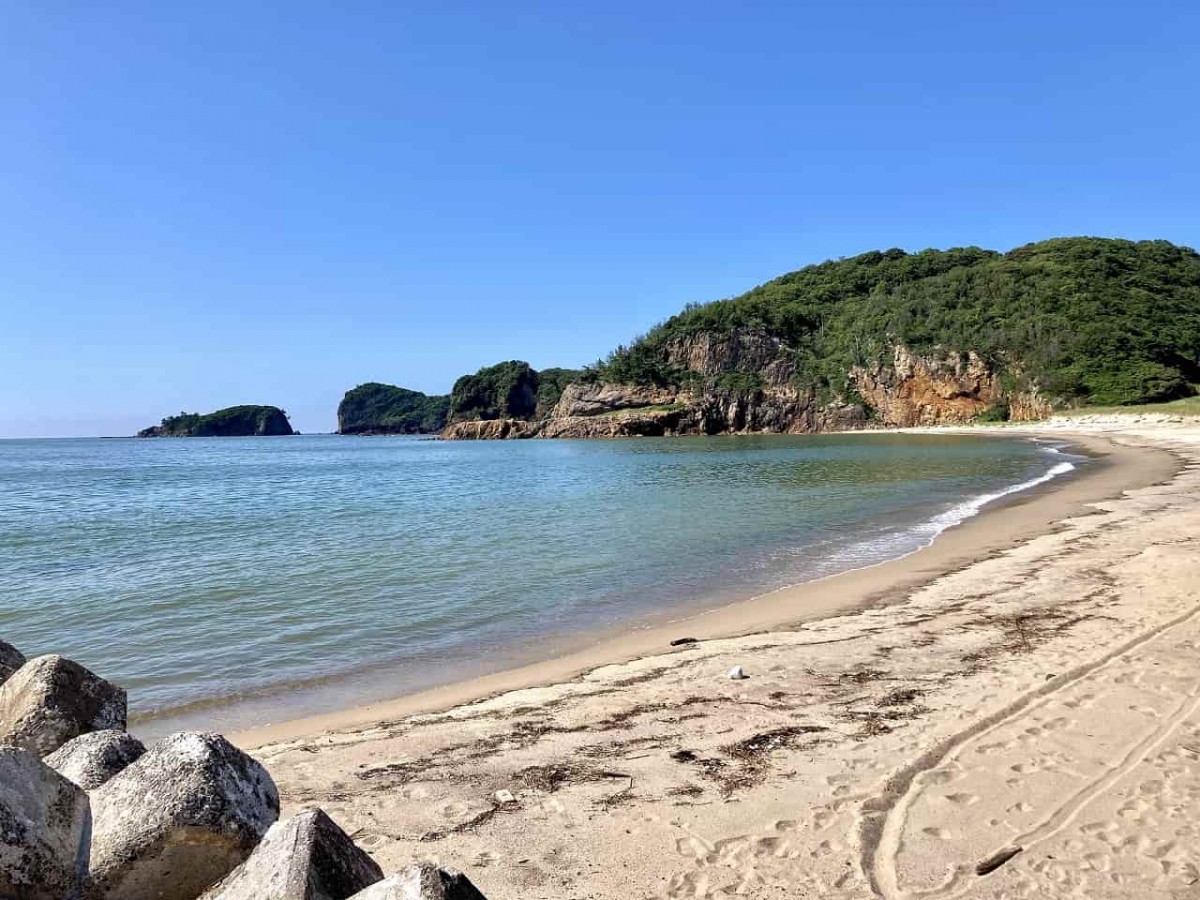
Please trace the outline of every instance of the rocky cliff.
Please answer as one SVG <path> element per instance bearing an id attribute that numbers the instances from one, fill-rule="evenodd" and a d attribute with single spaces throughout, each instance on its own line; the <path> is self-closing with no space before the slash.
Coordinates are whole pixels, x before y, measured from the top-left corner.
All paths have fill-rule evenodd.
<path id="1" fill-rule="evenodd" d="M 449 439 L 581 438 L 736 433 L 810 433 L 856 429 L 961 424 L 983 417 L 1029 420 L 1049 415 L 1049 405 L 1034 389 L 1008 394 L 994 370 L 978 354 L 943 351 L 922 357 L 902 345 L 895 346 L 886 362 L 870 367 L 855 367 L 846 374 L 845 387 L 839 392 L 798 380 L 794 351 L 769 334 L 742 328 L 725 337 L 708 333 L 672 339 L 665 351 L 678 385 L 638 385 L 583 381 L 568 385 L 550 415 L 539 421 L 504 419 L 452 424 L 442 435 Z"/>

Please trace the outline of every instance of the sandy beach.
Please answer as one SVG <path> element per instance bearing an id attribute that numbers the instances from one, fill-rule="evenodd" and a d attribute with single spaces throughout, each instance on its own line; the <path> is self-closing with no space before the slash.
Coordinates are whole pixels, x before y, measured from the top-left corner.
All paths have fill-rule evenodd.
<path id="1" fill-rule="evenodd" d="M 1079 475 L 1019 496 L 943 534 L 931 547 L 902 560 L 817 581 L 611 640 L 565 657 L 343 713 L 272 726 L 234 736 L 268 766 L 284 797 L 284 814 L 319 804 L 389 871 L 417 858 L 465 869 L 491 900 L 674 897 L 1200 897 L 1200 553 L 1200 423 L 1156 417 L 1097 417 L 1055 421 L 1019 433 L 1068 437 L 1103 458 Z M 743 666 L 748 679 L 726 677 L 732 666 Z"/>

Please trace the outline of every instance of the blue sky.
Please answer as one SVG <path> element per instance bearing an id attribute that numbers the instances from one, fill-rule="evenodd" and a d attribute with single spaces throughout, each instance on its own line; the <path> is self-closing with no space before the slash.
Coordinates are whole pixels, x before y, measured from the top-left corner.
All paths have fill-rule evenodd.
<path id="1" fill-rule="evenodd" d="M 691 301 L 729 296 L 800 265 L 877 248 L 979 245 L 1002 249 L 1051 236 L 1089 234 L 1200 243 L 1199 3 L 741 3 L 293 3 L 11 3 L 0 10 L 0 335 L 0 436 L 125 434 L 175 412 L 250 402 L 282 404 L 302 431 L 332 430 L 337 402 L 347 388 L 372 379 L 443 393 L 458 375 L 505 358 L 526 358 L 536 367 L 585 364 Z"/>

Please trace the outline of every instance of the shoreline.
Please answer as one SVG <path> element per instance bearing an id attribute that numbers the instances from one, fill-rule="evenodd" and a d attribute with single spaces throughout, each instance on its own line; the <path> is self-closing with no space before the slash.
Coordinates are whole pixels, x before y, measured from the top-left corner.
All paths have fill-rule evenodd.
<path id="1" fill-rule="evenodd" d="M 1062 520 L 1088 512 L 1088 505 L 1121 496 L 1125 491 L 1160 483 L 1174 477 L 1185 465 L 1177 456 L 1159 447 L 1122 443 L 1096 433 L 1011 427 L 933 430 L 937 432 L 1062 440 L 1094 458 L 1086 467 L 994 501 L 964 521 L 939 533 L 929 545 L 897 558 L 786 587 L 673 619 L 637 626 L 631 631 L 576 645 L 564 653 L 385 700 L 236 731 L 229 737 L 240 746 L 250 748 L 332 732 L 343 732 L 481 702 L 513 691 L 575 682 L 601 667 L 631 663 L 651 657 L 688 651 L 695 644 L 674 648 L 669 642 L 682 637 L 708 641 L 794 629 L 804 624 L 883 606 L 938 578 L 1053 530 Z M 868 439 L 883 432 L 851 432 Z"/>

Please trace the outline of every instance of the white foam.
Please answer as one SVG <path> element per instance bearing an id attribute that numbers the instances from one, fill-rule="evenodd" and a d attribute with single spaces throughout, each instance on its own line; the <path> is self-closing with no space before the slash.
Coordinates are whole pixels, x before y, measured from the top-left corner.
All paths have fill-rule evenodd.
<path id="1" fill-rule="evenodd" d="M 1075 469 L 1075 464 L 1068 462 L 1062 462 L 1055 465 L 1038 477 L 1008 487 L 999 491 L 973 497 L 954 506 L 917 527 L 917 531 L 936 537 L 940 533 L 978 514 L 984 506 L 1004 497 L 1027 490 L 1050 481 Z"/>

